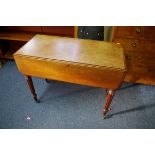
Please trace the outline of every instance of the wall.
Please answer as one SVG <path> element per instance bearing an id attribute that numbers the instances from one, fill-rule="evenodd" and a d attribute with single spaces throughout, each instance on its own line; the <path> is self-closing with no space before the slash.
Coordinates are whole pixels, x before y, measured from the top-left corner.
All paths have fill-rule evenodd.
<path id="1" fill-rule="evenodd" d="M 104 40 L 106 41 L 110 41 L 111 40 L 111 36 L 112 26 L 104 26 Z"/>

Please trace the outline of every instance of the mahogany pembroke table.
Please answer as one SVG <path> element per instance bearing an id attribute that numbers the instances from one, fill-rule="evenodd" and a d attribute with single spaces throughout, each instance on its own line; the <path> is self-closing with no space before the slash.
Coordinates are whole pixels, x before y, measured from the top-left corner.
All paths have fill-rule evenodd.
<path id="1" fill-rule="evenodd" d="M 105 104 L 103 110 L 103 116 L 105 117 L 109 109 L 111 101 L 115 91 L 119 88 L 125 76 L 126 70 L 125 60 L 124 53 L 123 49 L 121 45 L 109 42 L 102 41 L 88 40 L 73 38 L 62 37 L 42 35 L 37 34 L 27 43 L 14 54 L 15 61 L 20 72 L 25 75 L 27 82 L 32 94 L 34 100 L 38 102 L 37 95 L 34 88 L 33 82 L 31 76 L 68 82 L 85 85 L 104 88 L 107 90 L 107 95 L 105 100 Z"/>

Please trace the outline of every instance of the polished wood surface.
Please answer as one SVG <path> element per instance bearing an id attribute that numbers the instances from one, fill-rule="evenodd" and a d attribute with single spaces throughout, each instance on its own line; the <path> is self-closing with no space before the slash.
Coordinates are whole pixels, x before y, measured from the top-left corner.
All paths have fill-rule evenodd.
<path id="1" fill-rule="evenodd" d="M 78 26 L 74 26 L 74 38 L 77 38 L 78 30 Z"/>
<path id="2" fill-rule="evenodd" d="M 117 35 L 114 37 L 123 38 L 142 38 L 143 36 L 143 27 L 139 26 L 117 26 L 119 27 L 115 27 L 115 28 L 117 32 L 115 35 Z"/>
<path id="3" fill-rule="evenodd" d="M 39 102 L 38 98 L 37 100 L 37 95 L 35 91 L 35 90 L 32 79 L 30 76 L 25 75 L 26 80 L 29 88 L 34 99 L 38 104 Z"/>
<path id="4" fill-rule="evenodd" d="M 117 26 L 119 27 L 115 27 L 115 31 L 116 31 L 115 37 L 122 38 L 128 38 L 135 39 L 155 41 L 155 26 Z"/>
<path id="5" fill-rule="evenodd" d="M 17 51 L 15 55 L 21 55 L 37 57 L 54 60 L 67 61 L 77 63 L 84 64 L 88 66 L 101 67 L 106 67 L 113 68 L 116 70 L 122 69 L 121 70 L 125 69 L 124 57 L 124 53 L 122 47 L 119 45 L 107 42 L 99 41 L 88 40 L 78 39 L 63 37 L 59 37 L 43 35 L 37 35 L 31 40 L 27 43 L 27 44 Z"/>
<path id="6" fill-rule="evenodd" d="M 155 41 L 155 26 L 145 26 L 144 31 L 144 39 Z"/>
<path id="7" fill-rule="evenodd" d="M 155 53 L 155 43 L 154 41 L 144 40 L 137 39 L 121 38 L 115 38 L 115 41 L 113 42 L 117 43 L 121 43 L 121 44 L 125 49 L 125 51 L 139 52 L 146 53 Z"/>
<path id="8" fill-rule="evenodd" d="M 35 57 L 29 57 L 17 55 L 15 55 L 15 60 L 17 64 L 19 70 L 24 74 L 43 78 L 52 79 L 69 82 L 86 85 L 95 86 L 114 89 L 118 88 L 122 81 L 124 76 L 124 69 L 123 71 L 119 70 L 114 70 L 107 68 L 99 68 L 85 65 L 81 65 L 76 63 L 71 63 L 63 61 L 53 61 L 50 59 L 43 59 Z"/>
<path id="9" fill-rule="evenodd" d="M 115 90 L 107 90 L 107 95 L 105 100 L 105 104 L 103 110 L 103 116 L 107 116 L 106 115 L 109 110 L 110 112 L 110 105 L 113 98 L 115 92 L 113 91 Z M 106 117 L 104 117 L 104 118 L 105 118 Z"/>
<path id="10" fill-rule="evenodd" d="M 134 52 L 126 51 L 127 61 L 128 71 L 125 80 L 127 81 L 134 82 L 136 81 L 137 83 L 150 84 L 155 85 L 155 52 L 153 55 L 153 53 L 151 54 L 139 52 Z"/>
<path id="11" fill-rule="evenodd" d="M 82 84 L 101 87 L 114 89 L 118 88 L 122 81 L 123 80 L 126 69 L 124 57 L 124 52 L 121 46 L 113 43 L 98 41 L 87 40 L 70 38 L 62 37 L 55 37 L 43 35 L 37 35 L 13 55 L 17 64 L 18 68 L 22 73 L 26 75 L 30 75 L 44 78 L 53 79 Z"/>
<path id="12" fill-rule="evenodd" d="M 123 47 L 125 52 L 126 59 L 128 71 L 125 78 L 125 81 L 130 82 L 140 83 L 152 85 L 155 85 L 155 59 L 155 26 L 120 26 L 116 27 L 113 27 L 113 35 L 112 41 L 116 43 L 120 43 Z"/>
<path id="13" fill-rule="evenodd" d="M 57 36 L 55 35 L 60 36 L 74 37 L 74 26 L 42 26 L 42 30 L 43 34 L 47 34 L 50 35 L 51 34 Z"/>

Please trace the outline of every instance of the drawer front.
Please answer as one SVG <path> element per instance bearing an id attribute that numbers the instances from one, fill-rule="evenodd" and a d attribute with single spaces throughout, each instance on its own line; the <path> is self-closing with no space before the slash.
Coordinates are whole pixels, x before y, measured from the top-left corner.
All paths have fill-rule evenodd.
<path id="1" fill-rule="evenodd" d="M 140 83 L 151 84 L 155 85 L 155 54 L 150 54 L 138 52 L 125 51 L 127 66 L 128 70 L 125 79 L 125 81 L 136 82 Z"/>
<path id="2" fill-rule="evenodd" d="M 45 34 L 49 34 L 53 35 L 62 36 L 73 37 L 74 35 L 74 27 L 72 26 L 42 26 L 42 32 Z"/>
<path id="3" fill-rule="evenodd" d="M 136 39 L 149 40 L 155 41 L 155 26 L 118 26 L 116 29 L 115 37 L 124 38 L 132 38 Z"/>
<path id="4" fill-rule="evenodd" d="M 115 37 L 126 38 L 139 38 L 137 39 L 143 38 L 143 33 L 144 33 L 143 29 L 145 29 L 141 26 L 118 26 L 116 29 Z"/>
<path id="5" fill-rule="evenodd" d="M 117 43 L 119 43 L 123 46 L 124 50 L 131 51 L 145 52 L 150 53 L 155 53 L 155 42 L 153 41 L 144 40 L 130 39 L 119 38 L 115 38 L 114 42 Z"/>
<path id="6" fill-rule="evenodd" d="M 148 40 L 152 40 L 155 41 L 155 26 L 145 26 L 144 29 L 144 39 Z"/>
<path id="7" fill-rule="evenodd" d="M 37 33 L 41 33 L 42 32 L 41 27 L 42 26 L 6 26 L 5 25 L 4 30 L 9 31 L 15 31 L 28 32 Z"/>

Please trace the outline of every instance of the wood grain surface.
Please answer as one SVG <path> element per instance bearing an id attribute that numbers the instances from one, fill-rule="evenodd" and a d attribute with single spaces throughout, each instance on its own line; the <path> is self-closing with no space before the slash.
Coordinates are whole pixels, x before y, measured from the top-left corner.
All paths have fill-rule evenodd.
<path id="1" fill-rule="evenodd" d="M 122 45 L 125 53 L 127 66 L 128 70 L 125 79 L 125 81 L 130 82 L 140 83 L 144 84 L 155 85 L 155 26 L 116 26 L 118 27 L 113 27 L 112 34 L 112 42 L 118 43 Z"/>
<path id="2" fill-rule="evenodd" d="M 14 57 L 18 68 L 23 74 L 33 76 L 44 78 L 52 79 L 74 83 L 93 86 L 101 87 L 111 89 L 117 89 L 120 85 L 123 80 L 126 71 L 126 67 L 124 57 L 124 52 L 121 46 L 114 43 L 110 43 L 101 41 L 96 41 L 79 39 L 62 37 L 57 37 L 42 35 L 37 35 L 33 38 L 26 44 L 14 54 Z"/>
<path id="3" fill-rule="evenodd" d="M 100 41 L 88 40 L 74 38 L 60 37 L 51 36 L 43 35 L 37 35 L 32 39 L 24 46 L 17 51 L 15 55 L 21 55 L 32 56 L 42 58 L 46 58 L 59 60 L 70 61 L 75 63 L 79 63 L 83 64 L 90 65 L 105 67 L 111 67 L 117 69 L 124 69 L 126 68 L 124 58 L 124 52 L 122 46 L 114 43 Z"/>

